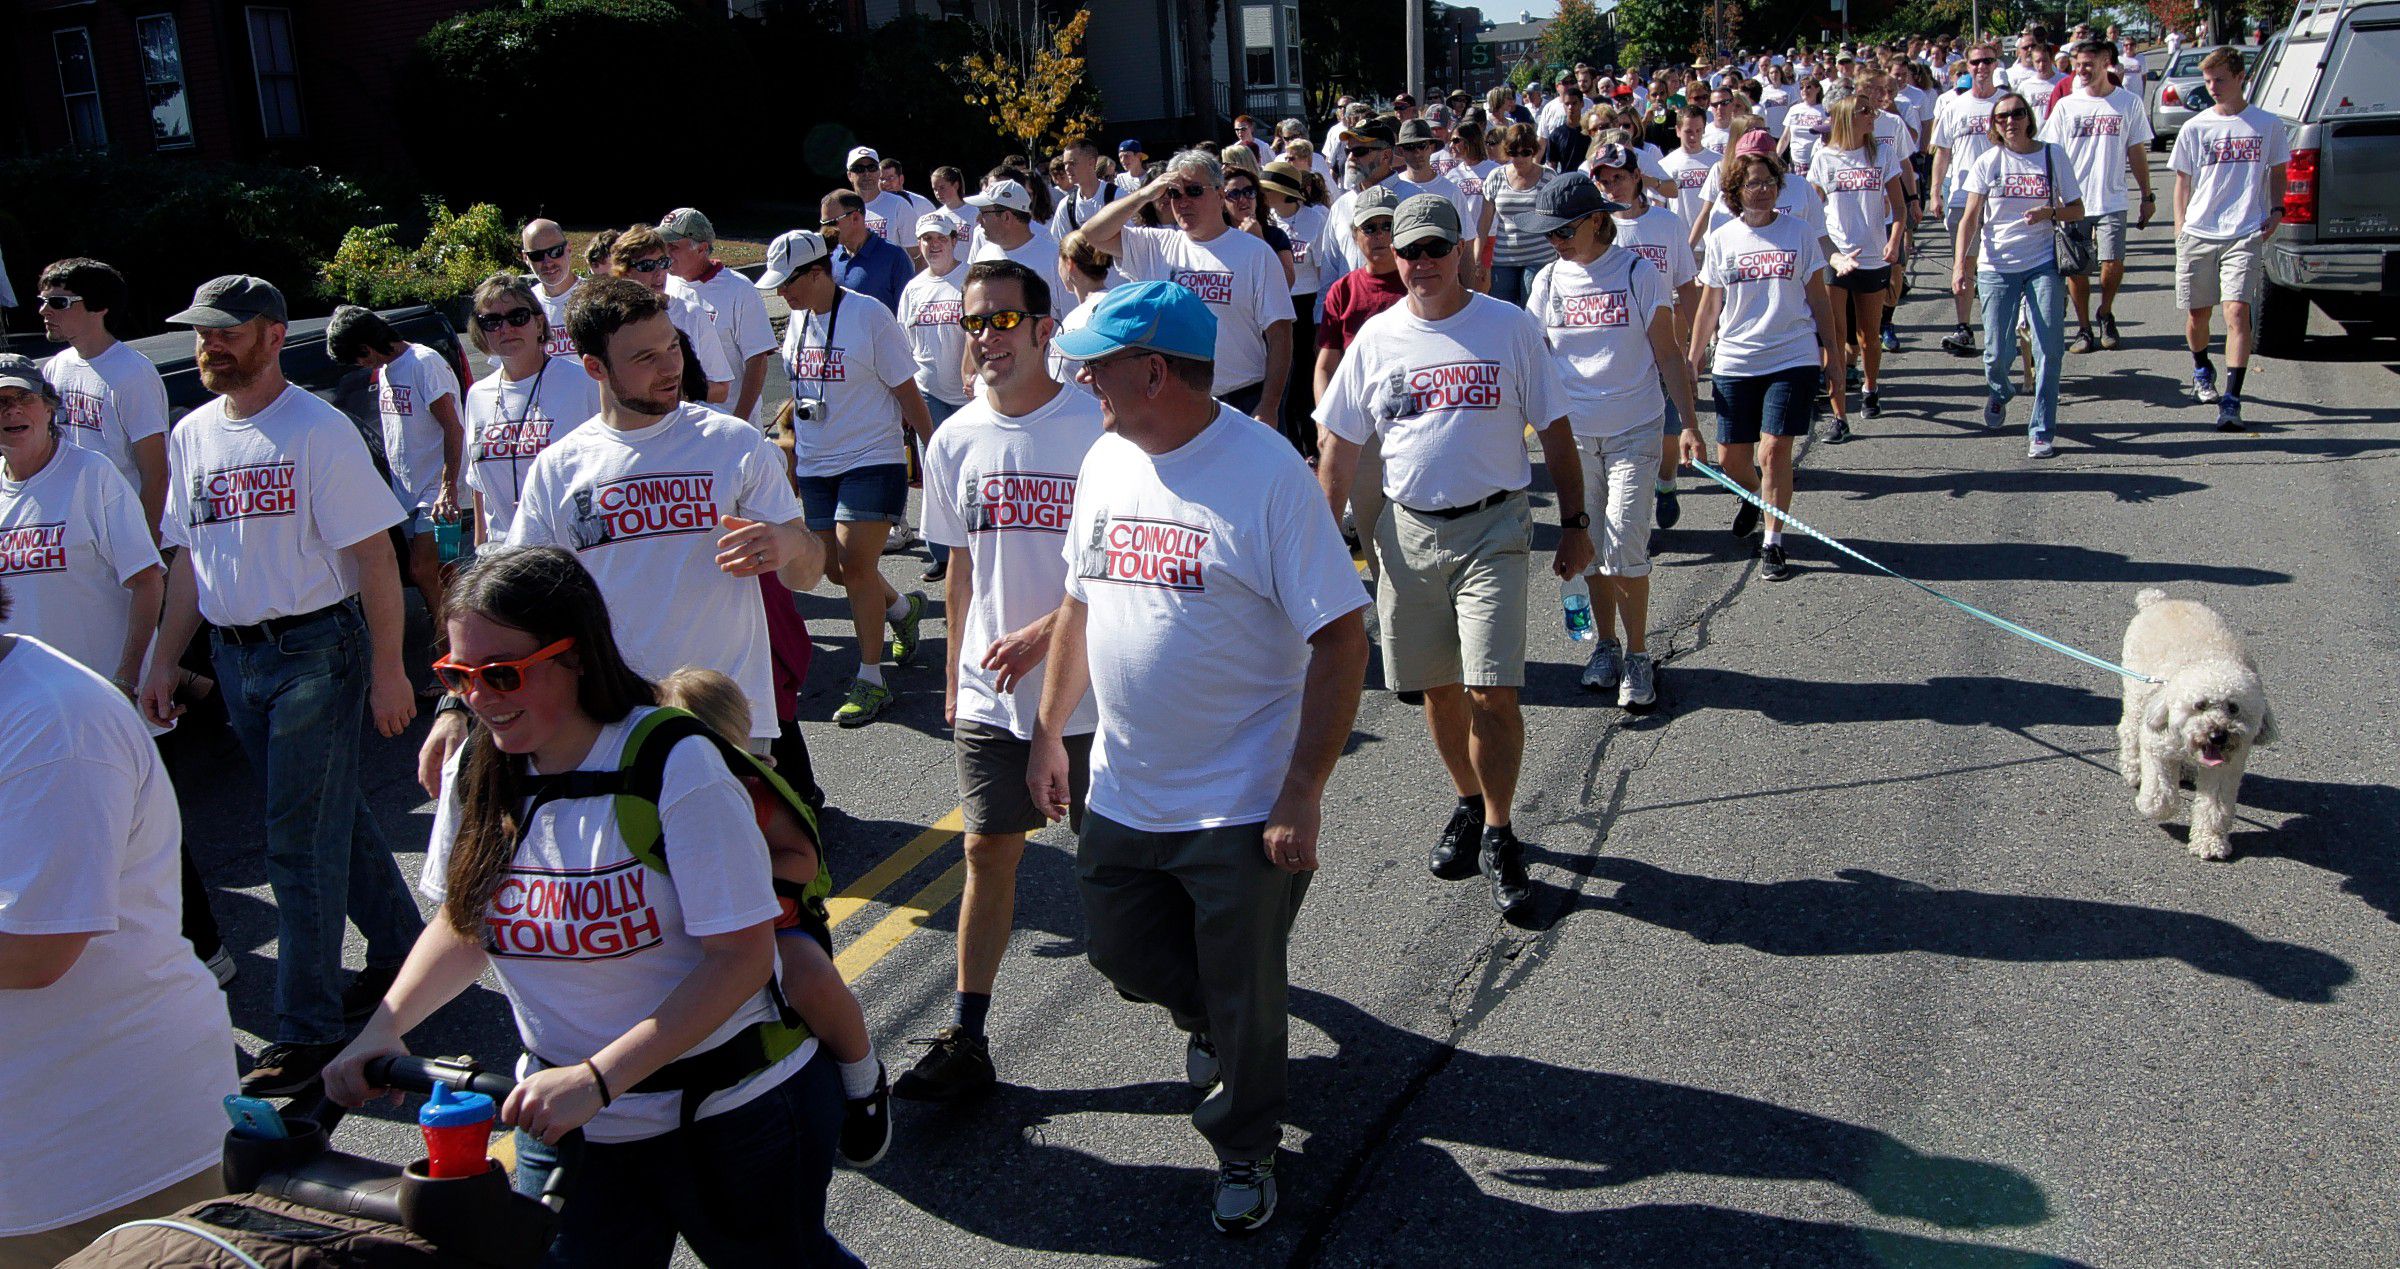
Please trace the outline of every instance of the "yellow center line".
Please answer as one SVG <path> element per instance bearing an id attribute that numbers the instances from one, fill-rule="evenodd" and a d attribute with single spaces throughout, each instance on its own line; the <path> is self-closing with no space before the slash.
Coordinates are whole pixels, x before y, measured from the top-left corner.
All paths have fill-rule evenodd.
<path id="1" fill-rule="evenodd" d="M 962 806 L 955 808 L 902 847 L 827 900 L 829 927 L 838 926 L 963 831 L 963 810 Z"/>
<path id="2" fill-rule="evenodd" d="M 893 911 L 835 958 L 836 966 L 845 981 L 852 981 L 887 954 L 927 921 L 931 915 L 945 907 L 962 893 L 966 878 L 966 862 L 961 859 L 919 892 L 894 907 Z"/>

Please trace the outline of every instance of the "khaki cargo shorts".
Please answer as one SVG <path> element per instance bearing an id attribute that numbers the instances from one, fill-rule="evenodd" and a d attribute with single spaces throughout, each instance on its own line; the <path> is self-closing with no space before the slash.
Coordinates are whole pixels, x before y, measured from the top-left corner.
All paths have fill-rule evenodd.
<path id="1" fill-rule="evenodd" d="M 2263 255 L 2265 234 L 2253 233 L 2237 239 L 2218 241 L 2181 233 L 2176 238 L 2175 296 L 2177 308 L 2187 311 L 2210 308 L 2229 301 L 2257 305 L 2263 289 L 2264 274 Z"/>
<path id="2" fill-rule="evenodd" d="M 1388 687 L 1401 692 L 1459 684 L 1471 687 L 1521 687 L 1524 683 L 1531 528 L 1530 502 L 1520 493 L 1473 514 L 1443 520 L 1390 502 L 1375 529 L 1382 569 L 1377 586 L 1378 624 Z"/>

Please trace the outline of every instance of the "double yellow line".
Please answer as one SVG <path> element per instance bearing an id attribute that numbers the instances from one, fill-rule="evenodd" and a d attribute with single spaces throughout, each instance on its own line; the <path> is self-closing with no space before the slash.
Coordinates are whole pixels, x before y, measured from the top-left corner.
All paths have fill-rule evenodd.
<path id="1" fill-rule="evenodd" d="M 843 980 L 852 982 L 963 893 L 967 868 L 963 857 L 917 892 L 894 906 L 889 913 L 834 958 Z M 828 927 L 837 927 L 869 905 L 878 894 L 898 881 L 963 833 L 963 807 L 956 807 L 828 900 Z"/>

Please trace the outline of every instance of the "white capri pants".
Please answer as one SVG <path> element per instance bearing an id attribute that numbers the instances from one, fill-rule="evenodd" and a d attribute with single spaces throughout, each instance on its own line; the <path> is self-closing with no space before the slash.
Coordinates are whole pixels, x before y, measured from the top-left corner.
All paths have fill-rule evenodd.
<path id="1" fill-rule="evenodd" d="M 1596 559 L 1585 576 L 1646 577 L 1650 572 L 1649 538 L 1653 520 L 1656 482 L 1664 438 L 1658 417 L 1610 436 L 1576 438 L 1582 454 L 1587 510 L 1592 517 Z"/>

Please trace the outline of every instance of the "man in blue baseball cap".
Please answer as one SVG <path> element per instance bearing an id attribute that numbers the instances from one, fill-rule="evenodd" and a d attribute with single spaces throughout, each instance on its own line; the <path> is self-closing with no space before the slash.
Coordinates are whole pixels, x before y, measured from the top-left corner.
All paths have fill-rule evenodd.
<path id="1" fill-rule="evenodd" d="M 1316 865 L 1322 794 L 1352 725 L 1367 657 L 1362 588 L 1305 462 L 1281 435 L 1211 397 L 1216 324 L 1206 304 L 1180 284 L 1155 280 L 1110 289 L 1081 329 L 1059 334 L 1053 347 L 1082 366 L 1078 377 L 1101 397 L 1107 430 L 1082 461 L 1067 536 L 1067 593 L 1056 615 L 1027 780 L 1036 805 L 1053 820 L 1067 813 L 1071 796 L 1065 730 L 1088 690 L 1099 718 L 1077 863 L 1092 962 L 1123 994 L 1164 1006 L 1188 1037 L 1186 1079 L 1209 1093 L 1192 1118 L 1220 1160 L 1211 1218 L 1225 1232 L 1252 1230 L 1272 1219 L 1286 1089 L 1288 936 Z"/>

